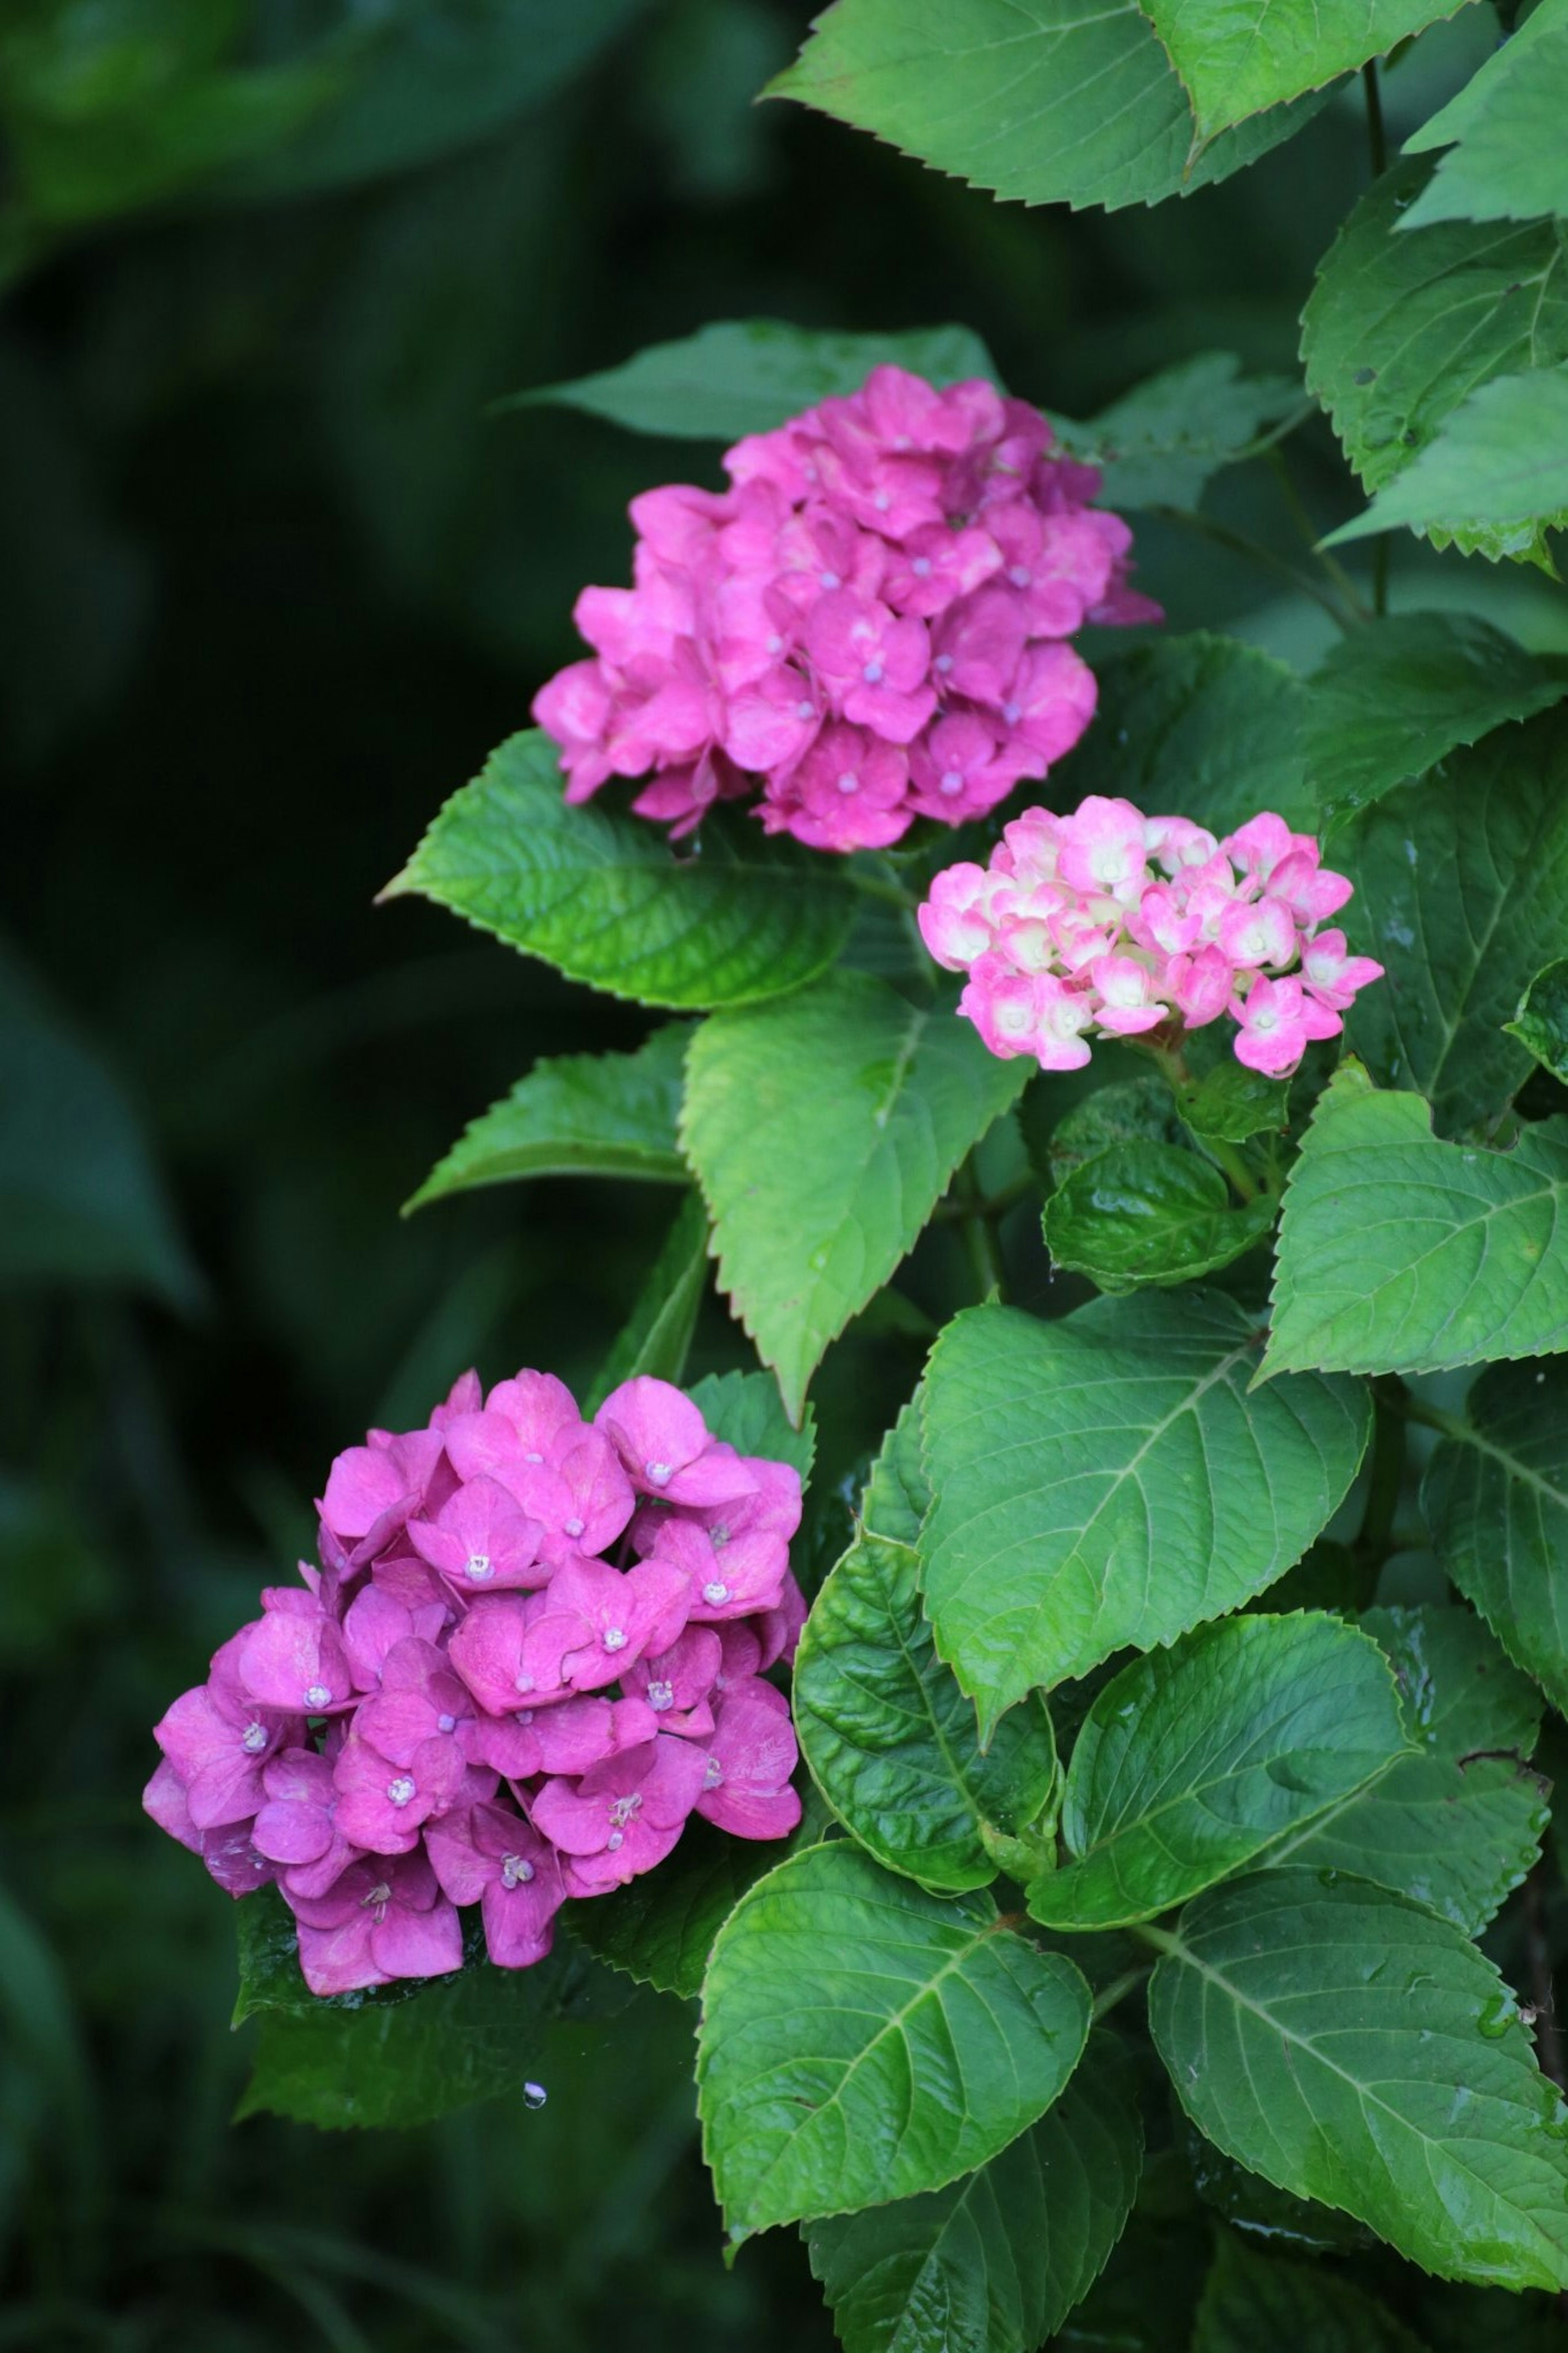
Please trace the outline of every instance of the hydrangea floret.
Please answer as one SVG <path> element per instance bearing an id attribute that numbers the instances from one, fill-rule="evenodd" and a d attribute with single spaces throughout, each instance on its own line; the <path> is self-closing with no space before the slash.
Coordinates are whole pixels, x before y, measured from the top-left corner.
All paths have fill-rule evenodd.
<path id="1" fill-rule="evenodd" d="M 374 1430 L 335 1460 L 318 1507 L 320 1567 L 300 1564 L 301 1583 L 262 1592 L 262 1614 L 220 1646 L 205 1683 L 176 1699 L 154 1731 L 163 1757 L 145 1791 L 146 1810 L 236 1897 L 274 1882 L 296 1918 L 303 1977 L 320 1996 L 456 1970 L 464 1960 L 460 1909 L 478 1905 L 489 1959 L 510 1968 L 544 1957 L 563 1900 L 604 1894 L 664 1861 L 695 1813 L 748 1840 L 781 1839 L 799 1822 L 789 1701 L 765 1674 L 792 1658 L 805 1609 L 788 1561 L 801 1511 L 801 1480 L 791 1465 L 736 1453 L 677 1388 L 646 1376 L 626 1381 L 587 1422 L 559 1379 L 526 1369 L 485 1394 L 468 1373 L 419 1431 Z"/>
<path id="2" fill-rule="evenodd" d="M 1277 1078 L 1294 1072 L 1310 1041 L 1336 1035 L 1358 991 L 1383 975 L 1378 962 L 1349 952 L 1343 932 L 1322 927 L 1353 895 L 1350 879 L 1322 867 L 1319 843 L 1266 811 L 1222 839 L 1184 817 L 1146 817 L 1127 800 L 1090 795 L 1066 817 L 1036 807 L 1006 825 L 987 866 L 960 862 L 937 874 L 918 916 L 923 940 L 939 964 L 969 976 L 958 1007 L 997 1056 L 1032 1055 L 1046 1071 L 1082 1067 L 1095 1034 L 1162 1042 L 1225 1017 L 1236 1024 L 1235 1054 L 1245 1066 Z"/>
<path id="3" fill-rule="evenodd" d="M 977 378 L 940 390 L 896 366 L 881 365 L 855 395 L 830 397 L 774 430 L 742 439 L 726 453 L 727 491 L 667 485 L 634 500 L 634 586 L 584 589 L 574 616 L 594 655 L 562 670 L 535 698 L 533 715 L 560 747 L 568 801 L 584 801 L 612 776 L 651 778 L 631 806 L 683 836 L 716 800 L 752 798 L 764 828 L 835 853 L 892 845 L 921 815 L 953 826 L 989 811 L 1023 778 L 1039 779 L 1079 739 L 1096 707 L 1096 679 L 1067 640 L 1083 626 L 1161 619 L 1160 608 L 1128 587 L 1130 528 L 1092 502 L 1101 484 L 1098 470 L 1053 451 L 1052 429 L 1038 410 Z"/>

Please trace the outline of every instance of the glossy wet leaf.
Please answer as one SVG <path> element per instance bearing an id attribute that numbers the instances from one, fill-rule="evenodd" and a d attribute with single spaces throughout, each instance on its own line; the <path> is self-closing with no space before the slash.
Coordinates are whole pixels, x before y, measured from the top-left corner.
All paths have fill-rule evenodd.
<path id="1" fill-rule="evenodd" d="M 458 1191 L 542 1174 L 606 1175 L 682 1182 L 687 1175 L 676 1134 L 689 1027 L 671 1023 L 632 1053 L 568 1056 L 541 1060 L 506 1097 L 475 1121 L 406 1205 L 409 1210 Z"/>
<path id="2" fill-rule="evenodd" d="M 1270 1337 L 1263 1365 L 1264 1377 L 1306 1366 L 1362 1372 L 1419 1371 L 1568 1348 L 1568 1266 L 1553 1244 L 1568 1197 L 1568 1121 L 1559 1117 L 1527 1127 L 1509 1152 L 1439 1141 L 1432 1133 L 1429 1109 L 1417 1095 L 1373 1091 L 1358 1065 L 1346 1063 L 1320 1099 L 1286 1189 L 1278 1248 Z"/>
<path id="3" fill-rule="evenodd" d="M 983 1822 L 1011 1835 L 1030 1824 L 1053 1792 L 1058 1768 L 1049 1719 L 1042 1702 L 1032 1699 L 1004 1719 L 988 1750 L 982 1752 L 974 1707 L 936 1654 L 932 1631 L 922 1612 L 917 1555 L 903 1545 L 867 1533 L 833 1568 L 813 1604 L 794 1670 L 793 1701 L 797 1734 L 811 1773 L 840 1820 L 877 1860 L 931 1888 L 963 1890 L 988 1885 L 997 1873 L 980 1834 Z"/>
<path id="4" fill-rule="evenodd" d="M 996 2155 L 1053 2105 L 1080 2058 L 1089 2022 L 1089 1986 L 1065 1957 L 1038 1951 L 1005 1925 L 987 1894 L 937 1897 L 888 1873 L 847 1842 L 815 1848 L 784 1862 L 750 1892 L 719 1936 L 704 1987 L 697 2073 L 704 2148 L 731 2230 L 737 2234 L 941 2189 Z"/>
<path id="5" fill-rule="evenodd" d="M 1405 140 L 1406 151 L 1445 150 L 1433 178 L 1406 217 L 1408 227 L 1450 218 L 1531 220 L 1546 215 L 1568 215 L 1568 156 L 1563 144 L 1560 100 L 1568 80 L 1568 10 L 1562 0 L 1542 0 L 1542 5 L 1516 22 L 1508 40 L 1484 63 L 1455 98 Z"/>
<path id="6" fill-rule="evenodd" d="M 842 0 L 818 20 L 798 61 L 769 86 L 769 94 L 798 100 L 876 135 L 942 172 L 1025 204 L 1117 206 L 1157 203 L 1224 178 L 1294 132 L 1315 111 L 1314 100 L 1278 111 L 1198 150 L 1192 109 L 1153 29 L 1132 0 L 1092 6 L 1085 0 Z"/>
<path id="7" fill-rule="evenodd" d="M 1228 1055 L 1207 1072 L 1179 1088 L 1176 1098 L 1183 1122 L 1197 1137 L 1224 1142 L 1244 1143 L 1256 1134 L 1268 1132 L 1283 1133 L 1288 1124 L 1289 1083 L 1248 1069 Z"/>
<path id="8" fill-rule="evenodd" d="M 1379 1779 L 1276 1850 L 1269 1861 L 1342 1870 L 1408 1896 L 1477 1936 L 1534 1862 L 1547 1819 L 1545 1785 L 1529 1765 L 1540 1729 L 1541 1696 L 1508 1661 L 1487 1629 L 1468 1609 L 1426 1607 L 1367 1610 L 1359 1622 L 1387 1653 L 1398 1680 L 1408 1733 L 1418 1752 L 1399 1757 Z"/>
<path id="9" fill-rule="evenodd" d="M 1454 1583 L 1487 1620 L 1510 1657 L 1538 1683 L 1560 1711 L 1568 1706 L 1568 1369 L 1559 1363 L 1524 1363 L 1495 1366 L 1474 1381 L 1461 1414 L 1450 1418 L 1428 1463 L 1422 1484 L 1422 1507 L 1438 1555 Z"/>
<path id="10" fill-rule="evenodd" d="M 1426 185 L 1430 167 L 1419 159 L 1396 165 L 1361 200 L 1324 260 L 1303 317 L 1303 353 L 1309 387 L 1326 406 L 1352 467 L 1370 493 L 1394 481 L 1476 386 L 1492 378 L 1555 366 L 1568 356 L 1568 270 L 1555 227 L 1545 220 L 1520 227 L 1447 223 L 1401 232 L 1400 220 Z M 1490 555 L 1543 554 L 1542 536 L 1533 525 L 1516 531 L 1468 519 L 1462 511 L 1423 526 L 1430 538 Z"/>
<path id="11" fill-rule="evenodd" d="M 703 837 L 701 854 L 677 858 L 652 825 L 602 804 L 566 807 L 553 744 L 533 731 L 512 737 L 492 754 L 479 778 L 446 803 L 412 858 L 383 895 L 422 894 L 574 978 L 650 1005 L 691 1008 L 748 1003 L 795 989 L 826 968 L 848 932 L 853 894 L 823 860 L 740 832 Z"/>
<path id="12" fill-rule="evenodd" d="M 1227 2232 L 1218 2237 L 1214 2264 L 1198 2306 L 1191 2353 L 1258 2353 L 1261 2347 L 1298 2344 L 1314 2353 L 1426 2353 L 1421 2341 L 1384 2305 L 1325 2266 L 1290 2260 L 1244 2243 L 1237 2234 Z"/>
<path id="13" fill-rule="evenodd" d="M 1276 1219 L 1277 1202 L 1264 1195 L 1248 1203 L 1234 1203 L 1225 1176 L 1195 1153 L 1156 1143 L 1115 1145 L 1073 1171 L 1045 1206 L 1043 1235 L 1056 1265 L 1086 1275 L 1104 1293 L 1181 1283 L 1228 1264 L 1268 1236 Z"/>
<path id="14" fill-rule="evenodd" d="M 812 2269 L 823 2287 L 845 2353 L 1032 2353 L 1084 2296 L 1122 2232 L 1138 2185 L 1143 2138 L 1134 2081 L 1121 2051 L 1108 2034 L 1093 2034 L 1077 2071 L 1047 2114 L 984 2167 L 940 2191 L 813 2223 L 806 2233 Z"/>
<path id="15" fill-rule="evenodd" d="M 1229 2155 L 1288 2190 L 1354 2213 L 1409 2260 L 1445 2277 L 1517 2288 L 1568 2285 L 1568 2114 L 1539 2067 L 1515 2001 L 1494 1968 L 1452 1925 L 1378 1888 L 1331 1873 L 1267 1871 L 1197 1897 L 1169 1933 L 1150 1988 L 1151 2031 L 1183 2105 L 1198 2127 Z"/>
<path id="16" fill-rule="evenodd" d="M 1554 1077 L 1568 1083 L 1568 960 L 1557 960 L 1537 974 L 1529 984 L 1513 1019 L 1501 1025 Z"/>
<path id="17" fill-rule="evenodd" d="M 858 392 L 874 367 L 890 363 L 939 385 L 976 377 L 996 378 L 995 365 L 983 342 L 968 328 L 949 325 L 876 335 L 805 328 L 776 320 L 717 322 L 679 341 L 648 346 L 616 369 L 521 393 L 498 405 L 504 410 L 543 405 L 578 408 L 635 431 L 669 438 L 731 441 L 772 429 L 826 397 Z"/>
<path id="18" fill-rule="evenodd" d="M 1367 1399 L 1357 1384 L 1306 1378 L 1282 1391 L 1247 1387 L 1258 1358 L 1258 1336 L 1239 1307 L 1220 1294 L 1195 1291 L 1100 1300 L 1048 1323 L 998 1306 L 969 1310 L 948 1325 L 933 1351 L 925 1383 L 925 1461 L 935 1496 L 921 1538 L 926 1600 L 939 1645 L 989 1725 L 1029 1690 L 1081 1675 L 1122 1646 L 1154 1649 L 1201 1620 L 1234 1609 L 1281 1576 L 1321 1530 L 1353 1479 L 1367 1436 Z"/>
<path id="19" fill-rule="evenodd" d="M 1568 680 L 1485 621 L 1470 615 L 1433 612 L 1405 614 L 1374 620 L 1332 646 L 1312 680 L 1305 726 L 1306 762 L 1329 833 L 1405 779 L 1422 775 L 1458 747 L 1473 744 L 1493 730 L 1547 708 L 1568 691 Z M 1518 745 L 1512 735 L 1503 738 L 1504 752 Z"/>
<path id="20" fill-rule="evenodd" d="M 944 1008 L 916 1007 L 871 976 L 840 972 L 784 1004 L 715 1018 L 701 1028 L 689 1051 L 681 1139 L 711 1211 L 720 1281 L 764 1362 L 773 1365 L 791 1413 L 798 1413 L 809 1380 L 828 1344 L 884 1284 L 919 1236 L 960 1161 L 1023 1089 L 1026 1067 L 991 1056 L 973 1029 Z M 803 1127 L 802 1105 L 812 1103 L 810 1129 Z"/>
<path id="21" fill-rule="evenodd" d="M 1096 723 L 1057 771 L 1063 807 L 1089 793 L 1129 798 L 1148 814 L 1183 814 L 1222 836 L 1263 809 L 1278 811 L 1290 823 L 1308 827 L 1316 820 L 1301 749 L 1308 690 L 1282 662 L 1232 638 L 1195 632 L 1111 652 L 1096 664 L 1100 693 Z"/>
<path id="22" fill-rule="evenodd" d="M 1350 1043 L 1381 1083 L 1419 1091 L 1433 1103 L 1440 1132 L 1467 1128 L 1500 1112 L 1530 1071 L 1526 1049 L 1501 1035 L 1531 976 L 1562 944 L 1568 913 L 1568 716 L 1554 712 L 1493 733 L 1473 749 L 1455 752 L 1437 772 L 1395 789 L 1336 838 L 1332 859 L 1356 885 L 1341 922 L 1352 949 L 1377 956 L 1386 976 L 1361 993 L 1345 1024 Z"/>
<path id="23" fill-rule="evenodd" d="M 1079 1732 L 1064 1787 L 1061 1831 L 1072 1860 L 1029 1886 L 1029 1910 L 1045 1926 L 1062 1929 L 1110 1927 L 1152 1917 L 1247 1867 L 1279 1840 L 1373 1781 L 1406 1746 L 1393 1675 L 1377 1642 L 1329 1615 L 1239 1616 L 1201 1627 L 1167 1650 L 1131 1662 L 1098 1694 Z"/>
<path id="24" fill-rule="evenodd" d="M 1451 10 L 1449 0 L 1318 0 L 1308 9 L 1297 0 L 1147 0 L 1147 10 L 1193 101 L 1200 133 L 1205 139 L 1247 118 L 1315 90 L 1381 55 Z"/>

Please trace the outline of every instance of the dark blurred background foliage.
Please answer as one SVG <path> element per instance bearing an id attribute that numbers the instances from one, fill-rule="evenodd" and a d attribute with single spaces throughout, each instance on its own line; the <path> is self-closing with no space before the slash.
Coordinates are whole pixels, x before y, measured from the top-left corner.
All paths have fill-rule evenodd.
<path id="1" fill-rule="evenodd" d="M 806 2348 L 832 2341 L 798 2247 L 765 2241 L 727 2274 L 691 2121 L 689 2019 L 669 2003 L 555 2028 L 545 2109 L 500 2103 L 409 2135 L 323 2137 L 262 2116 L 231 2128 L 251 2030 L 232 2037 L 233 1922 L 222 1895 L 138 1810 L 154 1719 L 272 1576 L 289 1574 L 331 1454 L 371 1422 L 418 1416 L 469 1360 L 493 1377 L 527 1360 L 585 1381 L 631 1304 L 672 1205 L 653 1189 L 564 1182 L 466 1197 L 402 1223 L 397 1210 L 455 1134 L 541 1053 L 635 1043 L 641 1018 L 416 907 L 371 904 L 429 818 L 573 650 L 569 607 L 582 582 L 626 575 L 627 497 L 694 457 L 549 409 L 487 420 L 486 403 L 729 316 L 870 329 L 961 320 L 984 335 L 1016 390 L 1084 415 L 1156 366 L 1214 347 L 1289 371 L 1310 273 L 1366 168 L 1353 92 L 1245 178 L 1152 214 L 1032 214 L 975 195 L 843 129 L 753 95 L 797 47 L 811 12 L 793 0 L 10 0 L 0 16 L 0 739 L 6 785 L 0 975 L 0 2345 L 246 2353 L 261 2346 Z M 840 1479 L 914 1383 L 928 1313 L 963 1295 L 938 1233 L 905 1278 L 908 1314 L 867 1319 L 835 1349 L 816 1391 L 826 1472 Z M 1146 523 L 1141 578 L 1182 626 L 1223 626 L 1305 664 L 1331 628 L 1316 607 L 1202 533 Z M 1126 2277 L 1152 2264 L 1175 2311 L 1199 2210 L 1176 2147 L 1071 2343 L 1142 2347 Z M 1487 34 L 1463 21 L 1427 36 L 1386 84 L 1395 136 L 1458 85 Z M 1294 562 L 1301 543 L 1276 472 L 1255 461 L 1211 492 L 1212 516 Z M 1548 591 L 1470 566 L 1463 593 L 1531 645 L 1565 642 Z M 1321 527 L 1357 503 L 1321 425 L 1289 444 L 1297 491 Z M 1402 543 L 1394 605 L 1457 600 L 1451 565 Z M 742 1361 L 740 1337 L 710 1304 L 695 1368 Z"/>

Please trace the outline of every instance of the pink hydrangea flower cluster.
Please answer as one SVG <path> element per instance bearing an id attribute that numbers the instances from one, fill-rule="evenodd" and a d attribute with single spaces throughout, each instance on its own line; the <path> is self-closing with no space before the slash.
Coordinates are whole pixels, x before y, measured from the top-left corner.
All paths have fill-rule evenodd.
<path id="1" fill-rule="evenodd" d="M 991 809 L 1024 777 L 1039 778 L 1079 737 L 1095 710 L 1096 679 L 1065 640 L 1087 622 L 1124 624 L 1162 617 L 1158 607 L 1126 586 L 1131 532 L 1119 516 L 1090 506 L 1101 480 L 1096 470 L 1051 454 L 1051 429 L 1039 411 L 976 379 L 939 391 L 920 377 L 885 364 L 853 396 L 829 398 L 775 430 L 744 438 L 727 453 L 728 491 L 665 486 L 634 500 L 634 587 L 585 589 L 574 615 L 595 656 L 562 670 L 535 698 L 533 716 L 560 746 L 569 802 L 584 801 L 611 776 L 653 776 L 632 807 L 683 835 L 715 800 L 763 795 L 756 811 L 765 829 L 837 853 L 893 844 L 920 815 L 953 826 Z"/>
<path id="2" fill-rule="evenodd" d="M 1145 817 L 1127 800 L 1089 796 L 1068 817 L 1034 808 L 1007 825 L 987 868 L 960 862 L 936 876 L 918 920 L 928 948 L 941 965 L 970 976 L 958 1007 L 997 1056 L 1034 1055 L 1044 1070 L 1077 1069 L 1090 1060 L 1089 1034 L 1135 1037 L 1170 1024 L 1194 1030 L 1226 1015 L 1238 1026 L 1234 1050 L 1243 1065 L 1275 1077 L 1293 1072 L 1310 1040 L 1337 1035 L 1356 993 L 1383 974 L 1375 960 L 1349 954 L 1343 932 L 1321 928 L 1353 894 L 1350 879 L 1323 868 L 1316 839 L 1292 832 L 1279 816 L 1264 812 L 1222 840 L 1182 817 Z"/>
<path id="3" fill-rule="evenodd" d="M 335 1460 L 319 1506 L 321 1568 L 301 1564 L 302 1584 L 263 1591 L 262 1614 L 218 1649 L 206 1683 L 176 1700 L 155 1729 L 163 1757 L 145 1792 L 145 1808 L 237 1897 L 274 1881 L 296 1916 L 303 1976 L 321 1996 L 456 1969 L 463 1959 L 459 1907 L 479 1905 L 489 1957 L 500 1967 L 529 1966 L 548 1953 L 562 1901 L 611 1891 L 668 1857 L 693 1813 L 750 1840 L 784 1837 L 801 1816 L 790 1780 L 798 1757 L 787 1700 L 764 1672 L 793 1655 L 805 1608 L 787 1561 L 801 1511 L 801 1480 L 790 1465 L 742 1455 L 710 1433 L 699 1407 L 666 1382 L 638 1377 L 619 1387 L 587 1424 L 560 1380 L 526 1369 L 485 1395 L 468 1373 L 421 1430 L 375 1431 Z"/>

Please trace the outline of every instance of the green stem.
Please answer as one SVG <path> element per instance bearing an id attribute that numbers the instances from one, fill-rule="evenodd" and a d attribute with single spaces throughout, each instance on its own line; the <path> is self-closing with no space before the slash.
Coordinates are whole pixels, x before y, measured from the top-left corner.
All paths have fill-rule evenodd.
<path id="1" fill-rule="evenodd" d="M 1269 465 L 1279 481 L 1285 502 L 1300 537 L 1334 585 L 1348 609 L 1363 623 L 1370 617 L 1357 586 L 1342 565 L 1319 544 L 1321 535 L 1306 509 L 1282 452 L 1275 448 L 1268 453 Z M 1386 534 L 1379 545 L 1386 548 Z"/>
<path id="2" fill-rule="evenodd" d="M 1244 1202 L 1250 1202 L 1258 1198 L 1263 1188 L 1252 1172 L 1240 1148 L 1233 1143 L 1204 1134 L 1198 1139 L 1204 1151 L 1226 1175 Z"/>
<path id="3" fill-rule="evenodd" d="M 1154 1964 L 1146 1963 L 1129 1969 L 1110 1981 L 1095 1995 L 1092 2006 L 1092 2018 L 1098 2023 L 1130 1993 L 1133 1991 L 1150 1977 Z"/>
<path id="4" fill-rule="evenodd" d="M 994 1194 L 984 1197 L 976 1206 L 963 1200 L 948 1199 L 940 1204 L 936 1216 L 942 1219 L 954 1219 L 974 1214 L 975 1206 L 987 1222 L 995 1223 L 1020 1202 L 1037 1194 L 1039 1189 L 1039 1179 L 1031 1173 L 1015 1179 Z"/>
<path id="5" fill-rule="evenodd" d="M 912 912 L 920 902 L 897 881 L 870 874 L 847 865 L 842 870 L 851 885 L 864 895 L 895 905 L 903 910 Z"/>
<path id="6" fill-rule="evenodd" d="M 1005 1270 L 999 1245 L 971 1154 L 963 1163 L 953 1180 L 953 1190 L 957 1198 L 964 1242 L 980 1300 L 984 1303 L 994 1293 L 1000 1298 L 1005 1298 Z"/>
<path id="7" fill-rule="evenodd" d="M 1366 111 L 1370 159 L 1373 178 L 1380 178 L 1388 170 L 1388 154 L 1378 67 L 1375 59 L 1371 59 L 1363 67 L 1363 82 Z"/>
<path id="8" fill-rule="evenodd" d="M 1322 607 L 1347 634 L 1353 632 L 1364 617 L 1359 606 L 1347 607 L 1316 580 L 1261 543 L 1209 516 L 1191 510 L 1163 506 L 1152 510 L 1164 520 L 1182 525 L 1236 554 L 1287 579 L 1295 588 Z"/>

